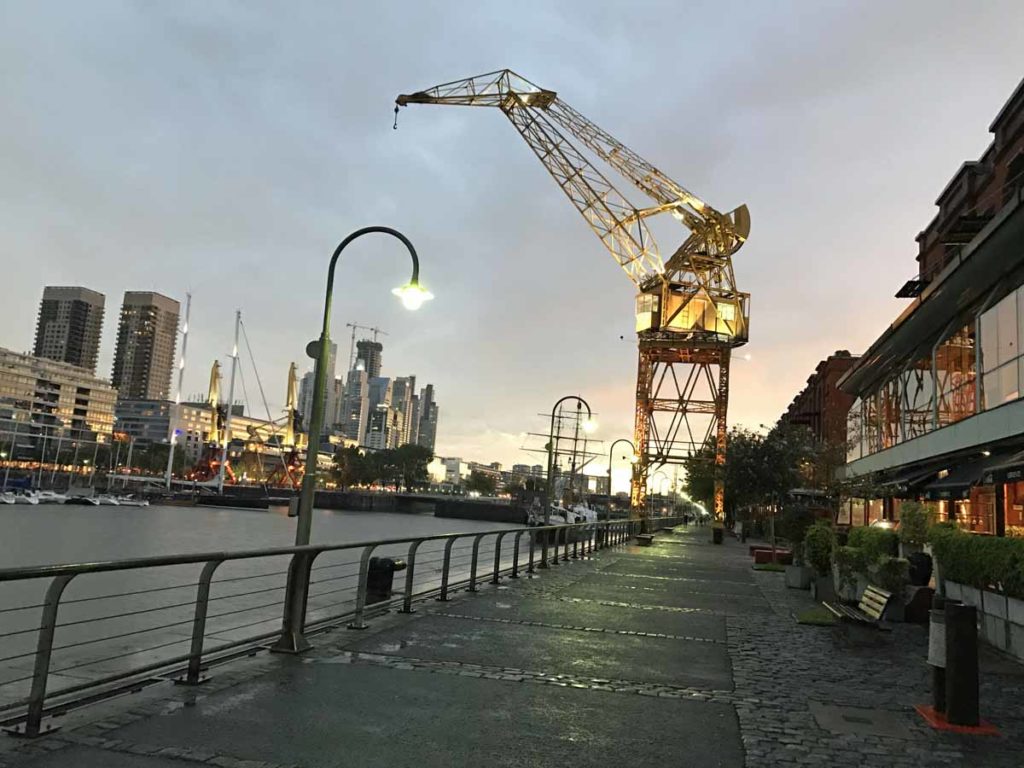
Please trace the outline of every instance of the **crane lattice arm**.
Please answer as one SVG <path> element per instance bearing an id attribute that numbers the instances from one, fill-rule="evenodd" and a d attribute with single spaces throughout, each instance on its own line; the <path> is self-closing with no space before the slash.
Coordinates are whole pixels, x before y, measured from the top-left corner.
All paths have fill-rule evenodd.
<path id="1" fill-rule="evenodd" d="M 719 213 L 556 96 L 555 92 L 541 88 L 507 69 L 440 85 L 396 99 L 400 107 L 411 103 L 497 107 L 503 111 L 632 280 L 639 285 L 665 273 L 655 242 L 644 222 L 645 217 L 668 212 L 686 226 L 692 234 L 669 261 L 668 272 L 688 271 L 687 254 L 700 254 L 706 257 L 728 257 L 742 245 L 749 231 L 749 217 L 744 205 L 729 214 Z M 652 199 L 657 205 L 639 210 L 558 131 L 561 127 Z M 709 275 L 710 282 L 734 290 L 729 275 Z"/>

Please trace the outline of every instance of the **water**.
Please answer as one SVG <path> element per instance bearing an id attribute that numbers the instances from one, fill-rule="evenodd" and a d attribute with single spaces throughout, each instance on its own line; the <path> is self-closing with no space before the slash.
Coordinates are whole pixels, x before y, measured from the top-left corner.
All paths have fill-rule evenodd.
<path id="1" fill-rule="evenodd" d="M 143 507 L 44 505 L 0 505 L 0 568 L 100 561 L 174 554 L 225 552 L 292 546 L 297 522 L 283 510 L 240 510 L 217 508 L 157 506 Z M 203 563 L 76 576 L 61 598 L 49 686 L 50 692 L 167 659 L 188 651 L 197 581 Z M 212 585 L 205 640 L 206 649 L 280 630 L 288 556 L 224 562 L 217 568 Z M 24 696 L 28 689 L 43 597 L 50 579 L 0 583 L 0 707 Z M 312 528 L 312 543 L 342 544 L 455 533 L 477 533 L 516 527 L 503 524 L 388 513 L 315 510 Z M 316 559 L 311 577 L 308 621 L 337 616 L 353 610 L 362 547 L 323 553 Z M 423 543 L 417 553 L 413 593 L 436 588 L 441 581 L 444 541 Z M 451 552 L 450 577 L 453 582 L 469 575 L 474 535 L 456 541 Z M 479 548 L 479 573 L 488 576 L 494 558 L 494 537 L 485 538 Z M 407 557 L 408 544 L 381 547 L 374 554 Z M 511 563 L 511 536 L 501 551 L 503 567 Z M 398 573 L 395 582 L 396 593 L 404 590 L 406 574 Z M 520 547 L 524 564 L 528 539 L 523 537 Z"/>

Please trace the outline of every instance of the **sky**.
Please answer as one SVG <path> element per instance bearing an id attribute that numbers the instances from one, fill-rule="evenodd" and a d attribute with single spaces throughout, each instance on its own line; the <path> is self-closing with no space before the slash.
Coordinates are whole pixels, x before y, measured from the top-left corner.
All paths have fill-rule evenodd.
<path id="1" fill-rule="evenodd" d="M 632 285 L 500 111 L 412 105 L 391 130 L 395 95 L 506 67 L 550 90 L 720 211 L 750 206 L 751 237 L 734 259 L 738 287 L 751 293 L 751 341 L 732 368 L 730 422 L 754 427 L 775 422 L 822 358 L 838 349 L 862 352 L 905 306 L 892 295 L 916 270 L 914 237 L 935 215 L 934 200 L 963 160 L 977 158 L 992 139 L 986 128 L 1024 74 L 1024 3 L 909 0 L 902 2 L 598 2 L 110 2 L 6 3 L 0 6 L 0 252 L 4 282 L 0 347 L 29 350 L 43 285 L 85 285 L 108 297 L 99 373 L 110 375 L 119 305 L 124 290 L 156 290 L 180 300 L 193 293 L 185 394 L 205 392 L 212 360 L 230 355 L 234 311 L 240 308 L 273 416 L 281 415 L 288 363 L 309 367 L 303 349 L 320 327 L 327 262 L 336 244 L 357 227 L 385 224 L 406 233 L 419 251 L 422 281 L 437 297 L 416 314 L 404 310 L 389 291 L 409 278 L 409 260 L 400 242 L 369 235 L 346 249 L 337 274 L 332 333 L 344 361 L 349 349 L 348 321 L 384 329 L 383 376 L 409 375 L 434 384 L 440 413 L 436 453 L 484 462 L 539 463 L 526 433 L 545 430 L 542 414 L 563 394 L 581 393 L 598 413 L 598 440 L 631 436 L 636 368 Z M 250 410 L 262 414 L 250 362 L 245 359 Z M 658 236 L 666 252 L 685 238 L 679 227 Z M 618 187 L 640 206 L 647 201 L 624 182 Z"/>

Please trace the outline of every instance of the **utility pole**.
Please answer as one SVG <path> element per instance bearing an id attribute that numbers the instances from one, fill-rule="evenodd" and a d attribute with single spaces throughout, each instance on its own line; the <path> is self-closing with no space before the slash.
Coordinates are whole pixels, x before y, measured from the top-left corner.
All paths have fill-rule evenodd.
<path id="1" fill-rule="evenodd" d="M 222 494 L 224 484 L 229 444 L 231 440 L 231 428 L 233 408 L 234 390 L 238 359 L 238 347 L 241 318 L 241 313 L 239 309 L 236 314 L 234 341 L 232 356 L 232 363 L 225 423 L 223 444 L 221 454 L 221 459 L 218 474 L 218 493 Z"/>
<path id="2" fill-rule="evenodd" d="M 169 453 L 165 476 L 166 489 L 170 492 L 171 486 L 172 471 L 176 440 L 177 426 L 185 368 L 191 301 L 191 294 L 189 291 L 186 295 L 186 302 L 185 319 L 182 336 L 182 343 L 177 388 L 175 400 L 171 410 L 169 421 Z"/>

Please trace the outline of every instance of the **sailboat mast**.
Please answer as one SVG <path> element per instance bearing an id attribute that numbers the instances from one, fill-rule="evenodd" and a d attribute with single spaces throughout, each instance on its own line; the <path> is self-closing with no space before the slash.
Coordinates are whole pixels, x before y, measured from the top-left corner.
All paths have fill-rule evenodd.
<path id="1" fill-rule="evenodd" d="M 222 494 L 224 484 L 228 452 L 228 447 L 231 441 L 231 426 L 233 410 L 234 391 L 238 360 L 238 349 L 241 318 L 241 313 L 239 309 L 236 313 L 234 344 L 232 354 L 232 363 L 224 431 L 224 437 L 218 475 L 218 492 Z"/>
<path id="2" fill-rule="evenodd" d="M 191 301 L 191 293 L 187 292 L 186 299 L 185 319 L 182 336 L 182 343 L 176 395 L 174 404 L 170 410 L 169 419 L 169 453 L 165 476 L 166 490 L 171 491 L 172 470 L 175 448 L 177 440 L 177 430 L 186 360 Z"/>

